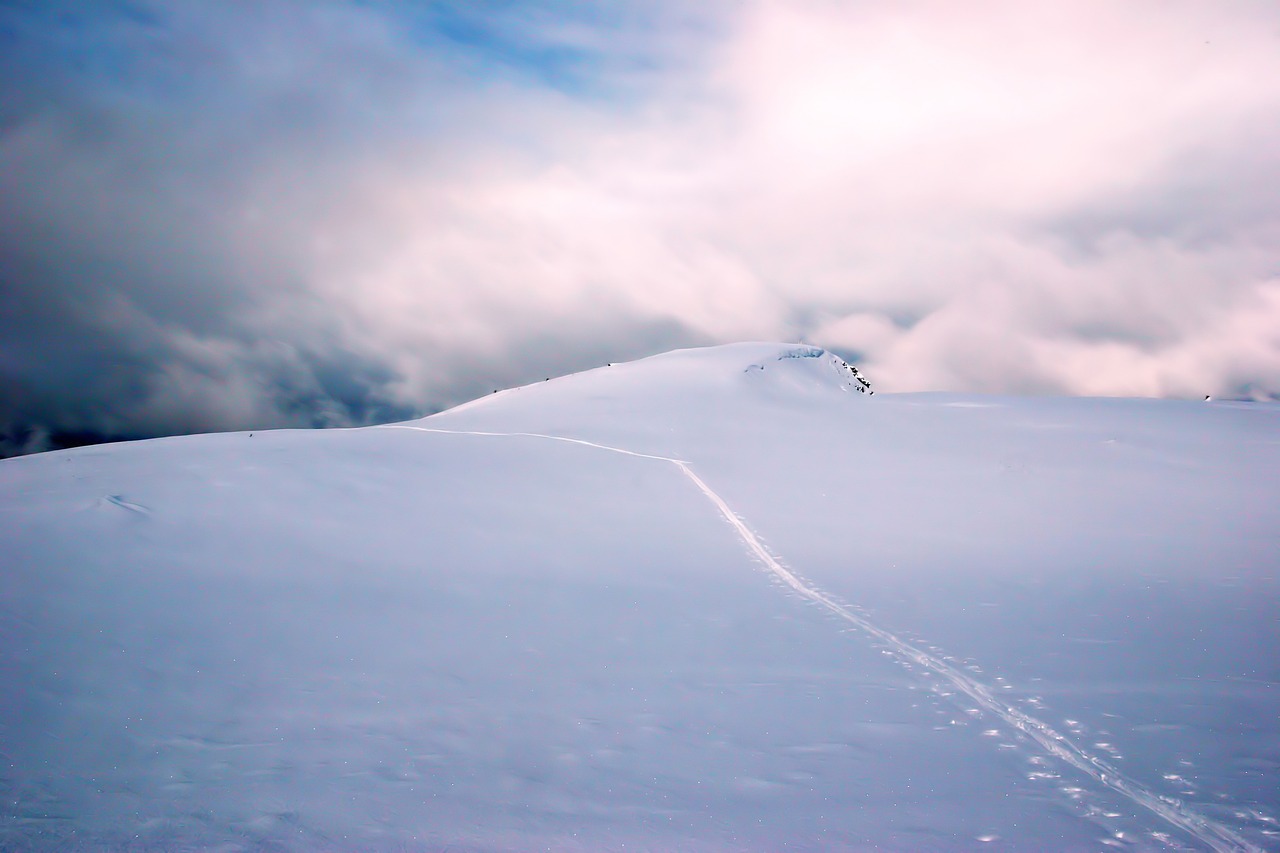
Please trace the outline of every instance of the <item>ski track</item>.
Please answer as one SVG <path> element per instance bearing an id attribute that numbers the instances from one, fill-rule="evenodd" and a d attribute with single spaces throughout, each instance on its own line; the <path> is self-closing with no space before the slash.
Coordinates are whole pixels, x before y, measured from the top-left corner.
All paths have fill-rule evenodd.
<path id="1" fill-rule="evenodd" d="M 402 429 L 441 434 L 499 437 L 524 437 L 563 442 L 639 458 L 659 460 L 676 466 L 718 510 L 750 550 L 776 578 L 802 597 L 817 604 L 888 646 L 901 661 L 913 663 L 950 683 L 984 709 L 1041 747 L 1044 752 L 1081 772 L 1094 781 L 1151 812 L 1216 851 L 1245 851 L 1263 853 L 1262 849 L 1237 834 L 1231 828 L 1194 811 L 1178 799 L 1156 793 L 1118 771 L 1112 764 L 1084 749 L 1041 720 L 998 699 L 989 687 L 962 671 L 871 622 L 851 608 L 804 581 L 786 567 L 761 542 L 729 505 L 684 460 L 629 450 L 570 437 L 524 432 L 495 432 L 440 429 L 396 424 L 376 428 Z"/>

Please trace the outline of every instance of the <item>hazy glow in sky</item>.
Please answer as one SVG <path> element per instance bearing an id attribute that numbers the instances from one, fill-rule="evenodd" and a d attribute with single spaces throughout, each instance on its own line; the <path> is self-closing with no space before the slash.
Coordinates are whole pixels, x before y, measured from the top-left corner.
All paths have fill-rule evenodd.
<path id="1" fill-rule="evenodd" d="M 857 358 L 879 389 L 1119 395 L 1280 395 L 1280 18 L 1271 2 L 930 3 L 783 2 L 661 3 L 129 2 L 0 6 L 0 432 L 20 443 L 34 430 L 132 433 L 364 422 L 426 412 L 502 386 L 681 346 L 745 339 L 805 340 Z"/>

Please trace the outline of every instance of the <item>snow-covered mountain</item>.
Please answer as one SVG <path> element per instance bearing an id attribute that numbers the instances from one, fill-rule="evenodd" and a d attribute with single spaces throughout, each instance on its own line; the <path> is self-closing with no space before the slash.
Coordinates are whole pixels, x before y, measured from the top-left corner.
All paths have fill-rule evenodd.
<path id="1" fill-rule="evenodd" d="M 746 344 L 678 352 L 505 391 L 423 420 L 368 429 L 213 434 L 83 448 L 0 461 L 0 848 L 7 850 L 591 850 L 1280 848 L 1280 407 L 1262 404 L 871 394 L 840 359 L 813 347 Z"/>

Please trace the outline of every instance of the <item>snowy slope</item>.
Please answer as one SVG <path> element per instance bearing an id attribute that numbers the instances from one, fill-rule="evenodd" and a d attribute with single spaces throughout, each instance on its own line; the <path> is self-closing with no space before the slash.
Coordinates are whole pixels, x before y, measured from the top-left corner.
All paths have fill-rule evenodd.
<path id="1" fill-rule="evenodd" d="M 677 352 L 502 392 L 421 421 L 360 430 L 209 435 L 86 448 L 0 461 L 0 796 L 0 849 L 578 849 L 1280 849 L 1280 406 L 865 394 L 835 357 L 806 346 L 743 344 Z"/>

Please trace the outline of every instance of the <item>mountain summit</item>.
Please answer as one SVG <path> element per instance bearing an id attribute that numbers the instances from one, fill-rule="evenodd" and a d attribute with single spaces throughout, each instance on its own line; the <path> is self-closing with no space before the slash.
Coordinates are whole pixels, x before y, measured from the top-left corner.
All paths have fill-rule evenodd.
<path id="1" fill-rule="evenodd" d="M 870 382 L 854 367 L 835 355 L 815 346 L 769 343 L 742 343 L 709 347 L 677 350 L 627 363 L 613 363 L 592 370 L 500 391 L 440 414 L 448 417 L 478 409 L 510 416 L 517 412 L 552 409 L 563 406 L 579 409 L 593 405 L 605 410 L 617 405 L 633 413 L 638 406 L 659 415 L 688 411 L 690 407 L 702 414 L 712 405 L 738 405 L 760 395 L 815 395 L 871 391 Z"/>

